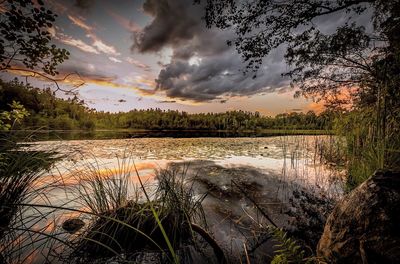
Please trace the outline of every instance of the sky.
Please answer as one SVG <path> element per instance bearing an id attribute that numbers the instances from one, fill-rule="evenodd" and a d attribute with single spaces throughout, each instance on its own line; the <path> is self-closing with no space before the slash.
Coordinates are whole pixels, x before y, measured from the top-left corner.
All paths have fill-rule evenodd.
<path id="1" fill-rule="evenodd" d="M 236 37 L 231 30 L 207 29 L 202 18 L 205 9 L 200 5 L 194 5 L 192 0 L 46 0 L 44 5 L 59 15 L 51 32 L 54 44 L 71 52 L 70 58 L 59 67 L 61 76 L 74 72 L 60 85 L 67 88 L 72 85 L 83 84 L 77 89 L 78 97 L 84 100 L 88 107 L 98 110 L 114 112 L 153 108 L 172 109 L 193 113 L 202 112 L 218 112 L 234 110 L 257 111 L 262 114 L 272 116 L 278 113 L 313 110 L 319 113 L 323 108 L 321 104 L 302 98 L 293 98 L 294 88 L 290 88 L 290 80 L 281 76 L 289 69 L 283 58 L 284 48 L 277 48 L 266 58 L 255 79 L 243 73 L 245 65 L 234 47 L 229 47 L 226 42 Z M 39 87 L 45 87 L 51 84 L 33 80 L 29 81 Z M 330 26 L 332 21 L 320 21 L 321 26 Z M 19 73 L 13 73 L 11 77 Z"/>

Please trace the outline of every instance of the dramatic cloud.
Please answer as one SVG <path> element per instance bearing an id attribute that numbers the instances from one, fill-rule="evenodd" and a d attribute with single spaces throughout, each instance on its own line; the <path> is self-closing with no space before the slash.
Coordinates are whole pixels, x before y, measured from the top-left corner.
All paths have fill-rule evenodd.
<path id="1" fill-rule="evenodd" d="M 147 0 L 143 5 L 144 12 L 154 17 L 154 19 L 151 24 L 146 26 L 143 30 L 134 34 L 134 44 L 133 49 L 142 52 L 151 52 L 158 51 L 167 45 L 175 44 L 179 44 L 186 40 L 192 39 L 200 27 L 200 16 L 198 7 L 194 6 L 192 1 L 178 0 Z"/>
<path id="2" fill-rule="evenodd" d="M 203 7 L 184 0 L 147 0 L 142 7 L 144 11 L 154 17 L 153 21 L 139 32 L 134 34 L 133 50 L 141 52 L 157 52 L 167 47 L 172 48 L 172 57 L 170 63 L 159 65 L 163 67 L 156 80 L 156 91 L 164 93 L 170 98 L 200 102 L 216 100 L 226 102 L 226 98 L 234 96 L 249 96 L 264 92 L 274 92 L 288 86 L 288 80 L 281 77 L 281 73 L 285 71 L 286 65 L 283 59 L 283 50 L 278 50 L 265 59 L 265 66 L 259 73 L 257 78 L 253 79 L 251 74 L 247 75 L 243 74 L 244 65 L 241 58 L 233 47 L 227 46 L 226 41 L 234 38 L 233 32 L 228 30 L 223 31 L 214 29 L 207 29 L 201 18 L 204 12 Z"/>
<path id="3" fill-rule="evenodd" d="M 160 52 L 167 48 L 172 49 L 172 55 L 169 63 L 163 63 L 159 64 L 162 68 L 156 80 L 156 92 L 165 93 L 169 98 L 199 102 L 218 100 L 219 101 L 228 99 L 233 96 L 249 96 L 264 93 L 281 92 L 287 92 L 292 89 L 289 85 L 290 80 L 286 77 L 282 77 L 282 73 L 288 72 L 288 67 L 284 59 L 285 46 L 281 46 L 263 59 L 263 65 L 257 73 L 257 78 L 253 79 L 252 72 L 246 75 L 241 72 L 246 68 L 242 58 L 233 47 L 227 46 L 226 41 L 236 39 L 233 30 L 207 29 L 202 18 L 205 12 L 204 6 L 194 5 L 192 1 L 180 0 L 146 0 L 143 5 L 143 11 L 153 17 L 152 21 L 141 30 L 133 35 L 134 42 L 132 48 L 134 52 L 148 53 L 153 52 Z M 323 32 L 332 32 L 341 24 L 346 23 L 348 15 L 343 12 L 324 17 L 314 21 Z M 366 23 L 360 20 L 361 25 Z"/>
<path id="4" fill-rule="evenodd" d="M 198 64 L 192 64 L 188 61 L 180 60 L 174 60 L 161 71 L 156 81 L 157 85 L 157 90 L 165 92 L 168 97 L 173 98 L 179 98 L 183 100 L 202 101 L 208 101 L 216 99 L 222 99 L 223 96 L 248 96 L 264 92 L 272 92 L 286 88 L 289 82 L 280 76 L 280 72 L 284 69 L 285 65 L 281 60 L 280 63 L 270 61 L 271 66 L 264 69 L 265 73 L 260 75 L 255 80 L 250 76 L 245 75 L 238 69 L 241 64 L 241 60 L 239 56 L 232 56 L 232 53 L 228 52 L 219 55 L 207 56 L 198 61 Z"/>

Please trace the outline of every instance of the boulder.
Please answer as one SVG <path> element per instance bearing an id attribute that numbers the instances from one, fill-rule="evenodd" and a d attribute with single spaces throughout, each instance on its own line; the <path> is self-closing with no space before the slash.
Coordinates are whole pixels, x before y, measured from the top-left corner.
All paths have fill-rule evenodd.
<path id="1" fill-rule="evenodd" d="M 317 247 L 317 256 L 324 258 L 330 263 L 400 263 L 400 173 L 390 172 L 376 172 L 374 175 L 346 196 L 336 206 L 328 218 L 324 230 Z"/>

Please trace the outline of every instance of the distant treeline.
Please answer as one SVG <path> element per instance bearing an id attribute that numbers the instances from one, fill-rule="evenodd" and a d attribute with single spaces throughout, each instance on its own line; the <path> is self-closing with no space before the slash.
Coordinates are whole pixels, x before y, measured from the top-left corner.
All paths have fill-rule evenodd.
<path id="1" fill-rule="evenodd" d="M 38 129 L 64 130 L 83 129 L 87 130 L 98 129 L 150 129 L 179 130 L 245 130 L 268 129 L 331 129 L 334 113 L 327 110 L 318 115 L 311 111 L 304 113 L 295 112 L 282 114 L 272 117 L 262 116 L 259 112 L 231 111 L 223 113 L 206 113 L 192 114 L 171 110 L 152 109 L 144 110 L 132 110 L 128 112 L 111 113 L 89 109 L 84 102 L 76 97 L 68 99 L 62 99 L 55 96 L 54 92 L 49 89 L 41 89 L 28 86 L 15 80 L 10 82 L 0 81 L 0 112 L 10 110 L 13 101 L 18 102 L 30 113 L 20 124 L 14 124 L 14 129 Z"/>

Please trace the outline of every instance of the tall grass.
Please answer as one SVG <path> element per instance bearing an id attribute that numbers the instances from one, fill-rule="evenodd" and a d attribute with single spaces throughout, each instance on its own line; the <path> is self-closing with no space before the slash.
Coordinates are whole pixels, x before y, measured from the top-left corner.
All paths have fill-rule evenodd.
<path id="1" fill-rule="evenodd" d="M 73 190 L 79 198 L 79 202 L 91 212 L 100 215 L 123 207 L 127 205 L 129 201 L 138 202 L 138 192 L 135 185 L 132 181 L 132 162 L 130 158 L 126 159 L 118 159 L 118 167 L 113 169 L 111 168 L 102 168 L 102 165 L 96 160 L 92 162 L 85 164 L 85 166 L 73 172 L 74 176 L 78 183 Z M 135 195 L 137 196 L 130 196 L 129 193 Z"/>
<path id="2" fill-rule="evenodd" d="M 344 114 L 339 118 L 335 120 L 335 130 L 337 134 L 346 138 L 346 143 L 344 156 L 346 157 L 346 167 L 348 171 L 347 184 L 347 189 L 352 190 L 371 176 L 377 170 L 385 170 L 389 169 L 396 170 L 400 170 L 400 136 L 399 132 L 400 125 L 397 119 L 386 116 L 379 115 L 374 108 L 366 108 L 362 110 L 359 110 Z"/>
<path id="3" fill-rule="evenodd" d="M 75 247 L 72 254 L 77 262 L 107 259 L 124 255 L 134 259 L 136 255 L 146 252 L 156 252 L 160 259 L 166 258 L 173 262 L 178 263 L 181 258 L 185 259 L 187 252 L 186 247 L 196 242 L 195 233 L 203 237 L 207 242 L 211 242 L 213 250 L 217 249 L 219 256 L 223 255 L 222 250 L 213 244 L 212 238 L 205 230 L 206 222 L 204 213 L 201 204 L 205 196 L 195 196 L 193 186 L 187 182 L 186 175 L 187 169 L 173 166 L 164 169 L 160 169 L 155 172 L 157 182 L 155 186 L 143 183 L 141 178 L 132 160 L 128 159 L 119 160 L 117 169 L 103 169 L 97 164 L 91 164 L 89 168 L 77 173 L 76 177 L 81 179 L 75 188 L 82 205 L 93 218 L 92 222 L 80 235 L 73 239 Z"/>
<path id="4" fill-rule="evenodd" d="M 48 170 L 58 158 L 53 151 L 38 151 L 28 150 L 25 145 L 18 144 L 11 134 L 1 135 L 0 144 L 0 245 L 0 254 L 3 262 L 10 261 L 16 262 L 12 259 L 16 256 L 20 259 L 29 257 L 29 254 L 23 256 L 24 249 L 33 245 L 35 238 L 41 230 L 33 230 L 32 227 L 42 220 L 46 218 L 47 214 L 42 212 L 34 212 L 36 216 L 26 216 L 25 213 L 30 209 L 19 204 L 29 200 L 34 200 L 41 196 L 45 199 L 46 198 L 42 188 L 33 188 L 33 185 L 38 182 L 46 170 Z M 49 242 L 42 239 L 42 242 Z M 21 249 L 19 253 L 16 249 Z"/>
<path id="5" fill-rule="evenodd" d="M 53 152 L 33 151 L 24 150 L 13 141 L 8 138 L 0 139 L 0 212 L 0 238 L 9 225 L 18 210 L 17 206 L 13 206 L 10 204 L 17 204 L 28 198 L 28 197 L 37 194 L 30 188 L 32 184 L 40 178 L 45 170 L 50 168 L 56 159 L 55 160 Z"/>

